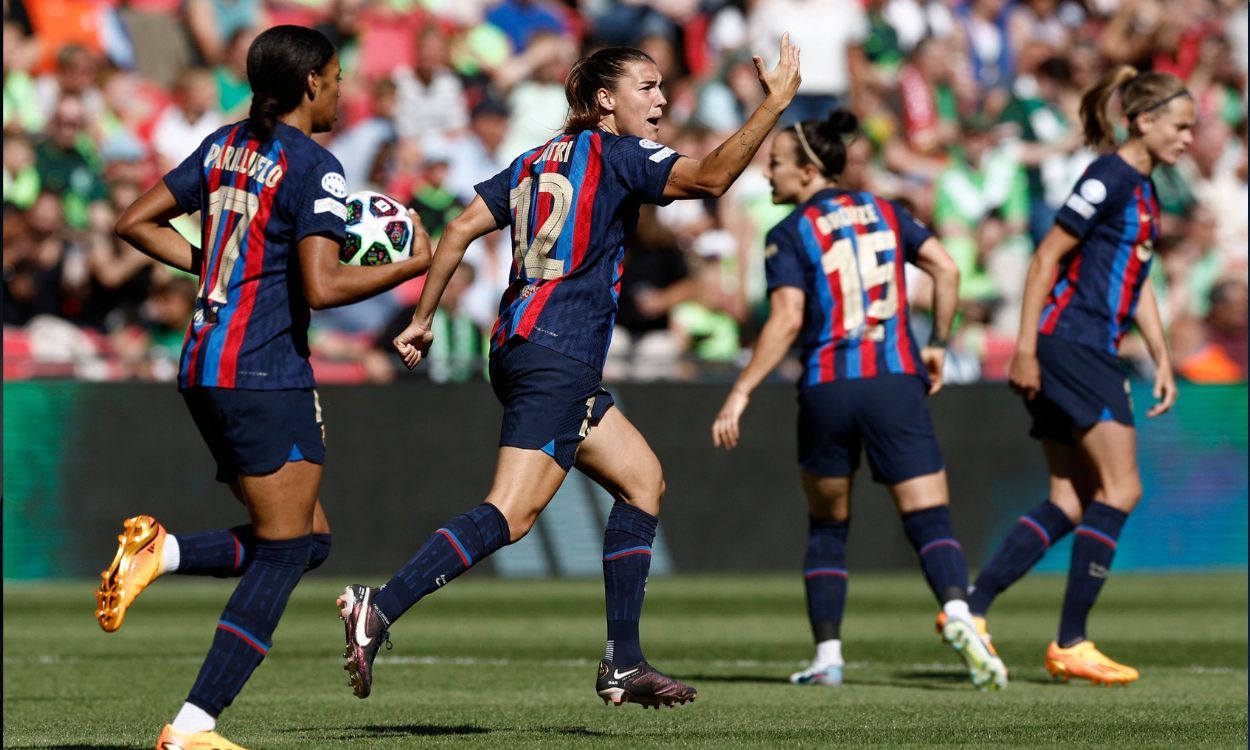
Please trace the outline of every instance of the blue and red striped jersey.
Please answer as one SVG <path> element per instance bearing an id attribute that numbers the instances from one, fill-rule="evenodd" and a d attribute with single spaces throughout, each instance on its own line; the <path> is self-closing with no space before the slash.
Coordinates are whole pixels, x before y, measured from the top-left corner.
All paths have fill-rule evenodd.
<path id="1" fill-rule="evenodd" d="M 616 315 L 625 250 L 637 224 L 639 208 L 644 203 L 661 204 L 668 175 L 679 157 L 673 150 L 652 141 L 595 130 L 561 134 L 544 145 L 521 154 L 507 168 L 475 188 L 493 214 L 500 229 L 511 225 L 513 256 L 510 283 L 501 300 L 499 317 L 491 334 L 492 351 L 516 335 L 602 370 Z"/>
<path id="2" fill-rule="evenodd" d="M 1076 249 L 1063 258 L 1040 319 L 1039 330 L 1041 334 L 1054 335 L 1116 355 L 1121 338 L 1128 330 L 1153 257 L 1153 242 L 1157 239 L 1159 208 L 1153 181 L 1126 163 L 1118 154 L 1110 153 L 1092 162 L 1057 215 L 1056 223 L 1081 240 Z"/>
<path id="3" fill-rule="evenodd" d="M 821 191 L 799 206 L 767 234 L 765 255 L 768 292 L 783 286 L 797 287 L 807 295 L 804 320 L 799 339 L 804 370 L 800 385 L 814 385 L 842 379 L 870 378 L 881 374 L 914 374 L 928 382 L 928 377 L 909 329 L 904 263 L 916 261 L 920 248 L 933 234 L 899 205 L 866 192 L 850 192 L 832 188 Z"/>
<path id="4" fill-rule="evenodd" d="M 197 386 L 265 390 L 314 387 L 307 340 L 309 308 L 298 280 L 297 242 L 310 235 L 322 234 L 341 241 L 345 238 L 346 186 L 339 160 L 298 129 L 279 123 L 271 139 L 259 142 L 246 120 L 223 127 L 205 139 L 197 150 L 163 178 L 180 207 L 188 213 L 201 211 L 201 245 L 203 255 L 197 299 L 180 358 L 179 389 Z"/>

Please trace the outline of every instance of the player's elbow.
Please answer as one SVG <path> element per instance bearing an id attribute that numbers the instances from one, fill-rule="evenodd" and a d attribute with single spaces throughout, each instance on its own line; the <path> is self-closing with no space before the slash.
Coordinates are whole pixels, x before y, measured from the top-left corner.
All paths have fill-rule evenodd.
<path id="1" fill-rule="evenodd" d="M 139 223 L 131 210 L 127 208 L 118 218 L 114 226 L 114 234 L 124 241 L 134 244 L 134 242 Z"/>
<path id="2" fill-rule="evenodd" d="M 322 310 L 335 306 L 337 303 L 331 290 L 329 289 L 327 284 L 315 280 L 304 284 L 305 299 L 310 309 L 315 310 Z"/>
<path id="3" fill-rule="evenodd" d="M 960 274 L 959 266 L 951 256 L 944 251 L 932 254 L 928 270 L 935 283 L 939 285 L 958 285 Z"/>
<path id="4" fill-rule="evenodd" d="M 787 315 L 778 321 L 779 323 L 780 332 L 788 344 L 793 342 L 798 335 L 802 327 L 803 320 L 801 316 L 795 315 Z"/>
<path id="5" fill-rule="evenodd" d="M 465 210 L 451 220 L 446 226 L 440 240 L 440 245 L 457 240 L 461 240 L 466 244 L 477 236 L 473 226 L 474 220 L 469 211 Z"/>
<path id="6" fill-rule="evenodd" d="M 724 195 L 733 183 L 733 175 L 726 173 L 708 176 L 700 181 L 699 192 L 702 197 L 718 198 Z"/>
<path id="7" fill-rule="evenodd" d="M 320 295 L 306 292 L 306 300 L 310 309 L 316 311 L 324 310 L 332 306 Z"/>

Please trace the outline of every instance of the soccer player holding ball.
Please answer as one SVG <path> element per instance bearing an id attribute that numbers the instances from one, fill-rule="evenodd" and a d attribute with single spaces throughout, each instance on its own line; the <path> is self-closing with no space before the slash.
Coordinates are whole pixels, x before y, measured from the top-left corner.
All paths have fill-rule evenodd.
<path id="1" fill-rule="evenodd" d="M 525 536 L 574 465 L 616 497 L 605 531 L 603 556 L 608 646 L 599 667 L 596 690 L 605 703 L 668 706 L 693 701 L 697 690 L 660 672 L 646 661 L 639 640 L 639 622 L 664 484 L 660 462 L 637 430 L 614 405 L 600 381 L 615 314 L 625 246 L 636 226 L 640 204 L 722 195 L 744 169 L 795 94 L 799 83 L 799 50 L 782 39 L 779 64 L 768 72 L 759 56 L 754 58 L 765 99 L 736 134 L 701 161 L 684 157 L 654 141 L 666 101 L 656 63 L 637 48 L 609 47 L 577 62 L 565 83 L 571 112 L 561 135 L 517 157 L 504 171 L 475 187 L 479 195 L 446 229 L 411 324 L 394 341 L 407 366 L 419 364 L 432 342 L 431 321 L 442 293 L 470 241 L 504 227 L 512 233 L 514 265 L 491 338 L 490 379 L 504 411 L 494 483 L 483 503 L 441 526 L 383 588 L 349 585 L 338 601 L 346 627 L 346 664 L 356 696 L 365 697 L 371 692 L 373 659 L 397 618 L 419 601 L 498 549 Z"/>
<path id="2" fill-rule="evenodd" d="M 946 341 L 957 304 L 958 269 L 936 238 L 900 205 L 868 193 L 842 190 L 836 186 L 846 163 L 846 143 L 859 129 L 856 117 L 845 110 L 834 110 L 825 121 L 803 121 L 781 131 L 773 139 L 768 172 L 775 203 L 797 203 L 796 209 L 767 234 L 765 254 L 770 313 L 750 361 L 741 373 L 712 425 L 713 445 L 733 449 L 740 440 L 740 419 L 755 388 L 780 364 L 796 338 L 800 341 L 804 371 L 799 383 L 798 456 L 810 523 L 804 575 L 816 654 L 810 666 L 790 678 L 799 685 L 840 685 L 843 671 L 840 630 L 847 590 L 845 551 L 849 527 L 852 481 L 865 446 L 873 479 L 889 487 L 927 581 L 943 608 L 938 623 L 943 638 L 962 656 L 974 685 L 987 690 L 1005 686 L 1008 672 L 991 647 L 977 634 L 966 600 L 967 564 L 950 524 L 948 490 L 943 461 L 925 400 L 941 388 Z M 909 331 L 904 263 L 914 263 L 935 280 L 934 329 L 930 344 L 919 350 Z"/>
<path id="3" fill-rule="evenodd" d="M 1121 65 L 1082 96 L 1081 115 L 1086 141 L 1093 147 L 1114 145 L 1115 131 L 1106 108 L 1116 93 L 1128 128 L 1128 140 L 1089 165 L 1038 248 L 1028 270 L 1019 338 L 1009 374 L 1011 387 L 1023 396 L 1033 421 L 1031 435 L 1040 440 L 1050 473 L 1049 498 L 1022 516 L 976 581 L 969 605 L 983 619 L 996 596 L 1029 571 L 1049 547 L 1075 528 L 1070 569 L 1057 639 L 1048 646 L 1045 666 L 1056 678 L 1086 678 L 1095 683 L 1124 684 L 1138 679 L 1139 671 L 1105 657 L 1086 636 L 1087 618 L 1108 574 L 1123 525 L 1141 497 L 1142 487 L 1136 459 L 1134 421 L 1125 376 L 1116 359 L 1119 341 L 1135 322 L 1157 366 L 1149 418 L 1168 412 L 1178 394 L 1155 295 L 1148 274 L 1158 233 L 1159 209 L 1151 173 L 1160 164 L 1173 165 L 1193 141 L 1194 102 L 1181 79 L 1167 73 L 1141 72 Z"/>
<path id="4" fill-rule="evenodd" d="M 216 722 L 270 649 L 272 634 L 291 593 L 305 571 L 320 565 L 330 553 L 330 529 L 318 496 L 325 453 L 321 413 L 308 356 L 309 310 L 361 300 L 424 273 L 430 262 L 429 241 L 418 221 L 410 259 L 373 268 L 339 264 L 345 232 L 346 188 L 338 161 L 309 135 L 330 130 L 336 118 L 340 68 L 335 48 L 317 30 L 279 25 L 260 34 L 249 49 L 247 67 L 253 98 L 249 118 L 221 128 L 122 214 L 115 231 L 145 254 L 200 277 L 200 287 L 180 361 L 179 388 L 217 464 L 217 476 L 249 510 L 250 525 L 174 536 L 149 515 L 127 519 L 117 552 L 97 592 L 97 617 L 104 631 L 117 631 L 135 597 L 164 572 L 240 578 L 218 622 L 212 645 L 184 705 L 156 742 L 159 750 L 227 750 L 240 747 L 215 733 Z M 201 245 L 195 248 L 168 224 L 172 218 L 201 211 Z"/>

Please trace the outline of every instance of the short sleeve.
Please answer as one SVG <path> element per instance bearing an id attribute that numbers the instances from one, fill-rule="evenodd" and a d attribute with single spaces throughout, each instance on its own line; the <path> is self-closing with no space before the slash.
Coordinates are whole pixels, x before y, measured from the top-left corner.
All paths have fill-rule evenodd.
<path id="1" fill-rule="evenodd" d="M 923 223 L 914 217 L 907 209 L 895 202 L 889 202 L 896 214 L 899 235 L 906 262 L 915 264 L 918 258 L 920 248 L 926 241 L 934 236 L 931 230 Z"/>
<path id="2" fill-rule="evenodd" d="M 783 223 L 769 231 L 765 240 L 765 265 L 767 288 L 768 294 L 780 287 L 791 286 L 807 291 L 807 276 L 804 270 L 802 245 L 792 228 Z"/>
<path id="3" fill-rule="evenodd" d="M 189 215 L 202 209 L 202 182 L 204 173 L 203 158 L 203 144 L 185 158 L 180 164 L 165 175 L 163 181 L 179 206 Z"/>
<path id="4" fill-rule="evenodd" d="M 1056 214 L 1056 223 L 1078 238 L 1083 238 L 1099 223 L 1118 208 L 1117 204 L 1122 202 L 1124 191 L 1118 189 L 1122 176 L 1116 172 L 1114 158 L 1104 157 L 1093 162 L 1078 181 L 1073 191 Z"/>
<path id="5" fill-rule="evenodd" d="M 295 219 L 295 242 L 312 235 L 323 234 L 342 240 L 346 237 L 345 227 L 347 215 L 346 202 L 346 182 L 340 162 L 330 152 L 322 150 L 315 162 L 315 166 L 300 176 L 303 182 L 298 204 L 293 212 Z"/>
<path id="6" fill-rule="evenodd" d="M 511 210 L 509 201 L 511 180 L 510 175 L 515 165 L 511 165 L 492 177 L 475 185 L 474 190 L 483 200 L 489 209 L 496 222 L 496 228 L 502 228 L 508 226 L 511 221 Z"/>
<path id="7" fill-rule="evenodd" d="M 618 139 L 612 146 L 607 158 L 626 190 L 644 203 L 663 205 L 671 201 L 664 198 L 663 193 L 670 173 L 680 156 L 675 150 L 650 140 L 630 136 Z"/>

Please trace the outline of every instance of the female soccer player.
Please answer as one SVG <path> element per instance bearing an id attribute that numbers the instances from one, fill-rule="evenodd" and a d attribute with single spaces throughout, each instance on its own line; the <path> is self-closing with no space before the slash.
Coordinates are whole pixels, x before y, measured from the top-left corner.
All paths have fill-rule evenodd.
<path id="1" fill-rule="evenodd" d="M 217 464 L 217 476 L 248 507 L 250 526 L 174 536 L 148 515 L 127 519 L 116 555 L 99 589 L 97 616 L 105 631 L 117 630 L 134 598 L 156 577 L 167 572 L 241 577 L 220 619 L 210 651 L 182 709 L 158 737 L 158 749 L 237 748 L 214 731 L 217 720 L 270 649 L 271 636 L 290 594 L 305 570 L 320 564 L 330 552 L 329 526 L 318 498 L 325 452 L 320 410 L 308 356 L 309 310 L 348 303 L 373 295 L 427 270 L 430 243 L 414 214 L 413 258 L 400 263 L 370 268 L 340 266 L 339 252 L 344 236 L 346 187 L 339 162 L 309 135 L 330 130 L 336 118 L 340 68 L 335 49 L 319 31 L 280 25 L 259 35 L 249 50 L 247 66 L 253 97 L 249 119 L 221 128 L 120 216 L 116 232 L 151 257 L 200 276 L 200 289 L 180 360 L 179 388 Z M 198 211 L 203 215 L 200 249 L 187 242 L 169 224 L 171 218 Z"/>
<path id="2" fill-rule="evenodd" d="M 855 115 L 836 109 L 826 121 L 804 121 L 778 132 L 772 143 L 769 171 L 774 203 L 798 203 L 797 208 L 767 234 L 765 254 L 770 313 L 751 359 L 738 378 L 712 426 L 713 445 L 731 450 L 739 443 L 741 417 L 755 388 L 776 368 L 800 334 L 804 372 L 799 384 L 798 453 L 810 522 L 804 568 L 809 616 L 817 652 L 810 667 L 791 676 L 792 683 L 803 685 L 839 685 L 843 679 L 840 628 L 847 590 L 845 559 L 852 481 L 864 444 L 874 480 L 889 487 L 933 593 L 942 604 L 941 635 L 965 660 L 973 684 L 984 689 L 1004 687 L 1007 673 L 1001 661 L 976 634 L 966 602 L 967 565 L 949 522 L 947 475 L 924 398 L 940 390 L 946 342 L 957 301 L 958 269 L 936 238 L 900 205 L 865 192 L 849 192 L 836 187 L 846 163 L 846 142 L 859 128 Z M 918 351 L 908 326 L 904 263 L 911 261 L 935 280 L 934 325 L 929 345 Z"/>
<path id="3" fill-rule="evenodd" d="M 571 112 L 560 136 L 517 157 L 508 168 L 476 187 L 478 197 L 445 231 L 411 324 L 394 342 L 410 369 L 420 361 L 432 342 L 431 321 L 442 292 L 471 240 L 510 225 L 514 252 L 513 278 L 500 303 L 500 316 L 491 337 L 490 380 L 504 410 L 495 479 L 484 503 L 440 527 L 383 589 L 351 584 L 338 600 L 346 627 L 346 665 L 355 694 L 363 698 L 371 692 L 372 662 L 392 623 L 416 602 L 501 547 L 524 537 L 574 464 L 616 497 L 605 531 L 603 559 L 607 617 L 607 645 L 595 688 L 605 702 L 667 706 L 695 699 L 695 689 L 657 671 L 644 660 L 638 626 L 664 483 L 659 461 L 638 431 L 613 405 L 612 397 L 601 386 L 602 370 L 613 325 L 625 246 L 636 224 L 640 204 L 721 195 L 743 171 L 799 85 L 799 51 L 784 38 L 777 67 L 767 72 L 760 57 L 753 58 L 766 98 L 736 134 L 701 161 L 683 157 L 654 141 L 666 101 L 655 61 L 636 48 L 605 48 L 577 62 L 565 84 Z"/>
<path id="4" fill-rule="evenodd" d="M 1009 373 L 1011 387 L 1024 396 L 1033 420 L 1031 436 L 1040 439 L 1050 474 L 1049 499 L 1022 516 L 975 583 L 969 606 L 982 619 L 996 596 L 1029 571 L 1051 545 L 1075 528 L 1070 569 L 1057 640 L 1049 645 L 1045 666 L 1056 678 L 1082 677 L 1097 683 L 1127 683 L 1138 679 L 1138 671 L 1105 657 L 1086 636 L 1087 617 L 1108 574 L 1122 526 L 1141 497 L 1142 487 L 1135 456 L 1135 429 L 1126 380 L 1116 358 L 1119 341 L 1135 321 L 1155 362 L 1154 403 L 1146 415 L 1153 418 L 1171 409 L 1177 392 L 1154 292 L 1148 274 L 1160 218 L 1151 173 L 1160 164 L 1174 164 L 1193 140 L 1194 103 L 1182 80 L 1165 73 L 1142 73 L 1123 65 L 1099 81 L 1081 100 L 1081 115 L 1086 141 L 1094 147 L 1114 144 L 1114 127 L 1106 107 L 1116 93 L 1129 128 L 1127 141 L 1089 165 L 1038 248 L 1027 275 L 1019 339 Z"/>

